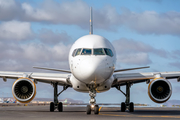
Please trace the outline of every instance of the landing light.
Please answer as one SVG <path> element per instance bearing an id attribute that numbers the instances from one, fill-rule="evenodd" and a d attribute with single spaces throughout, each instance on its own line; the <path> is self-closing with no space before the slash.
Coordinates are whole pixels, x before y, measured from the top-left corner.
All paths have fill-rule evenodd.
<path id="1" fill-rule="evenodd" d="M 91 107 L 92 111 L 94 109 L 94 105 L 92 103 Z"/>

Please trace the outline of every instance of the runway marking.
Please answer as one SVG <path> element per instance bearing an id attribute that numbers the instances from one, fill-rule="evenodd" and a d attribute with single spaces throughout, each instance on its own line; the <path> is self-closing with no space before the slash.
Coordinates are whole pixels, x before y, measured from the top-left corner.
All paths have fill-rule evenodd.
<path id="1" fill-rule="evenodd" d="M 180 116 L 156 116 L 158 115 L 154 116 L 142 116 L 128 115 L 124 115 L 110 114 L 103 114 L 99 113 L 99 115 L 112 116 L 116 116 L 121 117 L 119 116 L 124 117 L 140 117 L 149 118 L 147 117 L 152 118 L 180 118 Z"/>
<path id="2" fill-rule="evenodd" d="M 122 115 L 110 114 L 101 114 L 101 113 L 98 115 L 102 115 L 111 116 L 124 116 L 124 117 L 129 115 Z"/>
<path id="3" fill-rule="evenodd" d="M 99 108 L 99 112 L 101 110 L 102 106 Z"/>

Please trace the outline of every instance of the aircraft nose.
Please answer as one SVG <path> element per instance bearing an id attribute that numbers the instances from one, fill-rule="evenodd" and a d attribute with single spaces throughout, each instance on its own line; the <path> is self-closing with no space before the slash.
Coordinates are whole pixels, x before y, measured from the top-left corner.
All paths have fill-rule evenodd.
<path id="1" fill-rule="evenodd" d="M 106 70 L 107 68 L 105 60 L 104 60 L 97 58 L 90 58 L 83 60 L 81 63 L 80 69 L 82 74 L 80 75 L 82 75 L 81 78 L 82 78 L 81 80 L 86 83 L 91 83 L 89 82 L 93 81 L 97 83 L 100 83 L 107 79 L 108 78 L 107 75 Z"/>

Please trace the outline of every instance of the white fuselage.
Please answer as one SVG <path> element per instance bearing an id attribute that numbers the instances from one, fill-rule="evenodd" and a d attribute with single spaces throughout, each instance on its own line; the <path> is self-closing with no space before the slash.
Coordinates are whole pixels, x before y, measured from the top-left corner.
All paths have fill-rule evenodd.
<path id="1" fill-rule="evenodd" d="M 69 61 L 70 69 L 72 73 L 71 79 L 70 79 L 74 89 L 78 91 L 84 92 L 88 92 L 89 90 L 87 86 L 88 85 L 94 84 L 98 87 L 96 88 L 98 92 L 109 90 L 113 81 L 113 79 L 112 75 L 114 71 L 116 62 L 116 54 L 114 48 L 110 42 L 106 39 L 105 38 L 98 35 L 87 35 L 78 39 L 72 46 L 70 50 L 69 57 Z"/>

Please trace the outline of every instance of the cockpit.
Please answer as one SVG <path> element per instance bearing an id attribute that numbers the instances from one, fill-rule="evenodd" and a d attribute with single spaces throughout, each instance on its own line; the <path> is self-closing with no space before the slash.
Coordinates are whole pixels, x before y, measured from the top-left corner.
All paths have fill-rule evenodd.
<path id="1" fill-rule="evenodd" d="M 77 48 L 79 49 L 75 49 L 72 54 L 73 57 L 80 55 L 107 55 L 111 57 L 113 57 L 113 53 L 111 49 L 107 48 L 96 48 L 92 49 L 88 48 Z"/>

